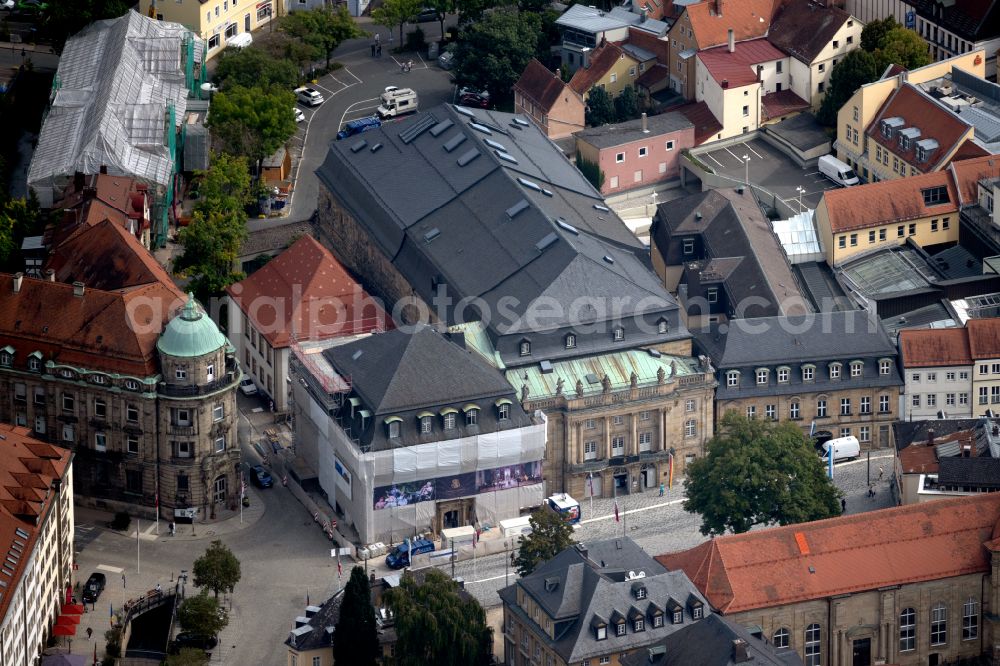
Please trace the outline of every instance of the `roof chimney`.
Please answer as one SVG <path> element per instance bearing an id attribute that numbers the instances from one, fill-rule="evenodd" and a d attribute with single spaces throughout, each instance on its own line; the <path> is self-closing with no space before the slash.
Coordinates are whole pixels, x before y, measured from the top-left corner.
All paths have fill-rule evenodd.
<path id="1" fill-rule="evenodd" d="M 101 165 L 99 169 L 99 173 L 102 174 L 107 175 L 108 173 L 108 169 L 106 165 Z"/>
<path id="2" fill-rule="evenodd" d="M 50 282 L 55 282 L 55 273 L 54 269 L 47 269 L 45 272 L 45 279 Z"/>
<path id="3" fill-rule="evenodd" d="M 737 664 L 750 661 L 749 646 L 747 642 L 740 638 L 732 640 L 732 662 Z"/>
<path id="4" fill-rule="evenodd" d="M 77 281 L 73 282 L 74 296 L 78 297 L 82 297 L 84 295 L 85 289 L 84 283 Z"/>
<path id="5" fill-rule="evenodd" d="M 649 133 L 647 115 L 644 111 L 641 115 L 641 124 L 643 133 Z"/>
<path id="6" fill-rule="evenodd" d="M 13 293 L 15 294 L 19 293 L 22 285 L 23 279 L 23 272 L 18 272 L 13 275 Z"/>
<path id="7" fill-rule="evenodd" d="M 972 446 L 967 444 L 962 446 L 962 456 L 960 457 L 967 458 L 972 458 L 971 451 Z"/>
<path id="8" fill-rule="evenodd" d="M 83 173 L 77 170 L 74 174 L 73 186 L 75 192 L 79 192 L 83 190 L 85 182 L 85 177 Z"/>
<path id="9" fill-rule="evenodd" d="M 733 29 L 728 29 L 728 51 L 732 54 L 735 50 L 735 37 Z M 721 16 L 721 11 L 719 13 Z"/>
<path id="10" fill-rule="evenodd" d="M 935 432 L 932 428 L 927 431 L 927 445 L 930 446 L 934 445 L 935 436 Z"/>

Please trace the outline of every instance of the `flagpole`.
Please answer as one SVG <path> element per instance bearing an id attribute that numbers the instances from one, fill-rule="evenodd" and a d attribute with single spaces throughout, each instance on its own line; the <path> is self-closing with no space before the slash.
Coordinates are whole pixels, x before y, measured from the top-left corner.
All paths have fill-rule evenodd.
<path id="1" fill-rule="evenodd" d="M 141 573 L 140 572 L 140 537 L 139 539 L 140 531 L 140 520 L 138 517 L 136 520 L 137 548 L 137 574 Z"/>
<path id="2" fill-rule="evenodd" d="M 594 500 L 593 483 L 593 474 L 591 471 L 588 475 L 588 486 L 590 498 L 590 513 L 591 517 L 594 517 L 593 498 Z"/>

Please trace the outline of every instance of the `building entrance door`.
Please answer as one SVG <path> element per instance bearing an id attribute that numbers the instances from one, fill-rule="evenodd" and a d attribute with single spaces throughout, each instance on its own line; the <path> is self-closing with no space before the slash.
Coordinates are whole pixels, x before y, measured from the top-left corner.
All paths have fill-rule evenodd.
<path id="1" fill-rule="evenodd" d="M 214 501 L 217 503 L 225 503 L 226 499 L 227 481 L 225 476 L 219 476 L 214 483 Z"/>
<path id="2" fill-rule="evenodd" d="M 460 512 L 457 510 L 453 510 L 444 512 L 442 522 L 444 529 L 452 529 L 459 526 L 459 518 Z"/>
<path id="3" fill-rule="evenodd" d="M 247 32 L 251 32 L 251 16 L 248 12 L 244 18 L 245 30 L 243 31 Z"/>
<path id="4" fill-rule="evenodd" d="M 853 653 L 852 666 L 871 666 L 871 638 L 858 639 L 853 641 Z"/>

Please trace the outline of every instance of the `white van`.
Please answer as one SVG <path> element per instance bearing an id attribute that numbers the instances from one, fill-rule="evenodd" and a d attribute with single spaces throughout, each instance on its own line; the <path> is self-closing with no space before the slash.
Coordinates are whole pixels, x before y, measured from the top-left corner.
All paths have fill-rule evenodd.
<path id="1" fill-rule="evenodd" d="M 843 460 L 854 459 L 860 457 L 860 444 L 858 439 L 853 436 L 848 436 L 830 440 L 824 443 L 821 450 L 821 456 L 824 461 L 828 463 L 830 452 L 832 449 L 835 463 Z"/>
<path id="2" fill-rule="evenodd" d="M 390 85 L 380 97 L 380 104 L 377 109 L 378 116 L 383 119 L 418 111 L 418 97 L 416 92 L 409 88 L 397 88 Z"/>
<path id="3" fill-rule="evenodd" d="M 818 170 L 825 176 L 836 183 L 842 186 L 850 186 L 858 184 L 860 180 L 852 168 L 832 155 L 826 155 L 819 158 L 818 163 Z"/>

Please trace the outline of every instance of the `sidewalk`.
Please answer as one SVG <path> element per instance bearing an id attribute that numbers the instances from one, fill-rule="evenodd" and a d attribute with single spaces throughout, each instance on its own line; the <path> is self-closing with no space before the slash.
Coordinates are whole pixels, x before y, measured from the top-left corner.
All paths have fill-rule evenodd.
<path id="1" fill-rule="evenodd" d="M 145 519 L 133 519 L 127 532 L 117 532 L 107 527 L 114 517 L 112 512 L 76 505 L 74 508 L 76 525 L 91 524 L 109 532 L 114 532 L 135 541 L 137 523 L 140 532 L 139 539 L 145 541 L 173 540 L 178 541 L 195 541 L 217 538 L 222 535 L 234 533 L 251 527 L 264 515 L 265 505 L 258 489 L 248 485 L 247 494 L 250 499 L 250 506 L 243 509 L 242 519 L 239 511 L 222 510 L 218 513 L 225 517 L 209 522 L 196 521 L 192 524 L 176 524 L 176 535 L 171 537 L 169 533 L 169 521 L 161 517 L 157 535 L 157 522 Z"/>

